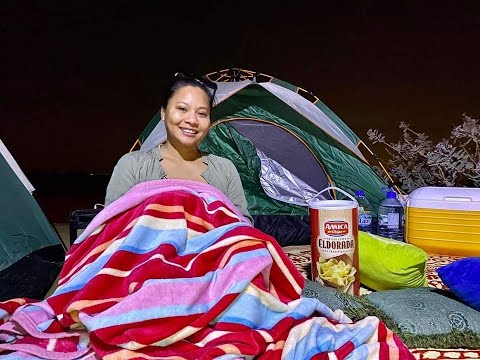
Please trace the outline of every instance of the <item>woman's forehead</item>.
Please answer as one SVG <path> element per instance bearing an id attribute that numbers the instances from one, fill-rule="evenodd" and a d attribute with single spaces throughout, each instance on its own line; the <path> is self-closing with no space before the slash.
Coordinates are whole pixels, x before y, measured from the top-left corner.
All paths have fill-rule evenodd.
<path id="1" fill-rule="evenodd" d="M 192 103 L 201 104 L 208 108 L 210 107 L 209 102 L 209 97 L 202 88 L 188 85 L 177 88 L 173 94 L 169 101 L 176 102 L 180 101 L 188 103 Z"/>

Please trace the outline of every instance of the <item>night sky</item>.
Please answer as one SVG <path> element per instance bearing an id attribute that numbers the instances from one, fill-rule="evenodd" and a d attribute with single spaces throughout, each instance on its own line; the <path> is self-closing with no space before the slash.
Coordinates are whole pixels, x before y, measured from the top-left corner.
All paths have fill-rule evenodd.
<path id="1" fill-rule="evenodd" d="M 462 113 L 480 118 L 480 1 L 438 2 L 359 1 L 355 2 L 322 1 L 300 2 L 220 2 L 196 1 L 194 6 L 187 2 L 147 1 L 2 1 L 0 7 L 1 81 L 0 136 L 25 172 L 65 172 L 110 173 L 118 158 L 129 149 L 158 108 L 158 97 L 167 77 L 178 71 L 202 74 L 231 67 L 258 71 L 292 83 L 313 92 L 366 141 L 368 128 L 376 128 L 395 137 L 400 121 L 410 122 L 418 130 L 438 137 L 447 136 L 454 123 L 460 123 Z"/>

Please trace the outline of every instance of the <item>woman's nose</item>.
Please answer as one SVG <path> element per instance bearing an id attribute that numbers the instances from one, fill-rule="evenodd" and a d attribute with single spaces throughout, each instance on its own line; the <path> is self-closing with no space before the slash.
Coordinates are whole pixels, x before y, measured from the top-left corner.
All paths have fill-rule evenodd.
<path id="1" fill-rule="evenodd" d="M 198 124 L 199 120 L 198 122 L 197 114 L 194 112 L 189 112 L 187 115 L 185 120 L 189 123 L 194 124 Z"/>

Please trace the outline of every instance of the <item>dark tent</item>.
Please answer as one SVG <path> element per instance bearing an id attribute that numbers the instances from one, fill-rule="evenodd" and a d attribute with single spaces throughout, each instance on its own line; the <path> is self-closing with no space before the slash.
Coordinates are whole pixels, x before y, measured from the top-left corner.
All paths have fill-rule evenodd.
<path id="1" fill-rule="evenodd" d="M 0 197 L 1 201 L 0 220 L 0 301 L 18 297 L 26 297 L 36 299 L 42 299 L 46 294 L 60 271 L 65 255 L 65 249 L 57 233 L 46 217 L 33 195 L 34 189 L 22 171 L 1 140 L 0 141 Z"/>

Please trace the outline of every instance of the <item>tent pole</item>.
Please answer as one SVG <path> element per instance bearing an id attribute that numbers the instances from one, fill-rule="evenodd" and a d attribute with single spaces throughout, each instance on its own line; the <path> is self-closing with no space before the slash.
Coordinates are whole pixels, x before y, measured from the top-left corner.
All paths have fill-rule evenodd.
<path id="1" fill-rule="evenodd" d="M 130 152 L 132 152 L 137 145 L 138 144 L 140 144 L 140 142 L 138 138 L 137 139 L 133 145 L 130 149 L 129 153 Z"/>
<path id="2" fill-rule="evenodd" d="M 406 201 L 405 197 L 403 196 L 403 192 L 395 183 L 393 179 L 380 160 L 380 158 L 370 150 L 370 149 L 361 139 L 357 145 L 357 148 L 359 144 L 363 145 L 366 148 L 369 153 L 373 156 L 380 166 L 386 175 L 397 192 L 404 202 Z"/>

